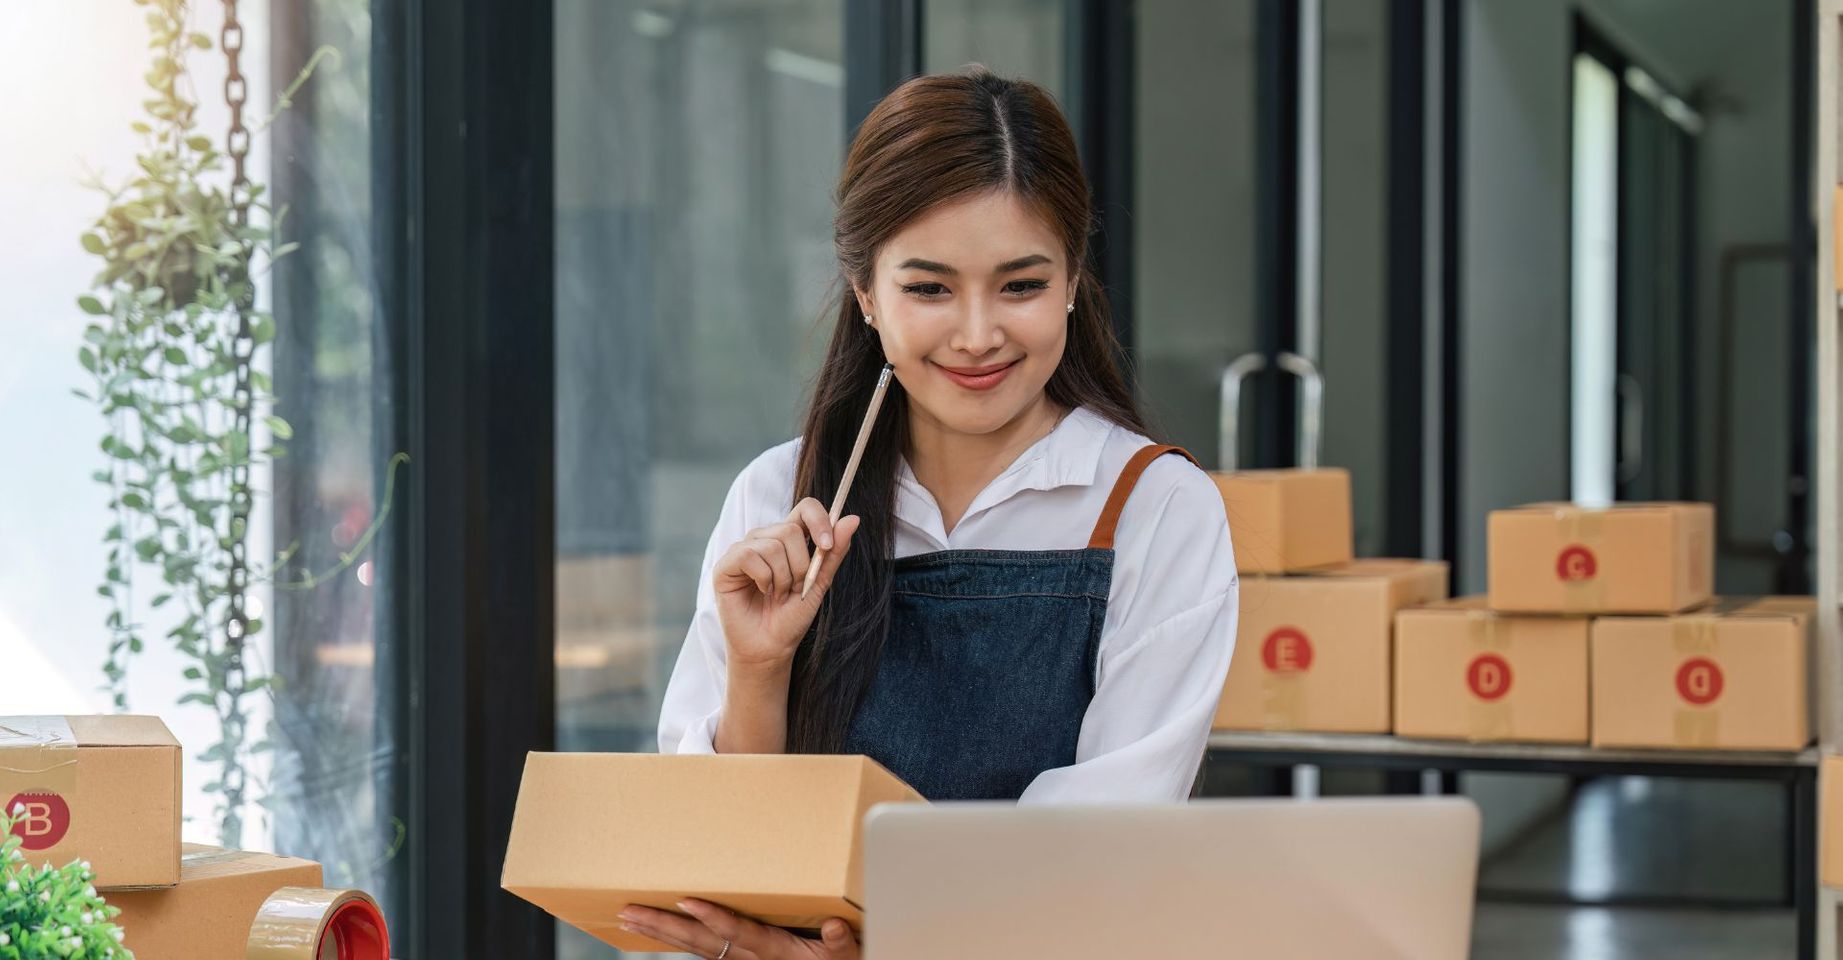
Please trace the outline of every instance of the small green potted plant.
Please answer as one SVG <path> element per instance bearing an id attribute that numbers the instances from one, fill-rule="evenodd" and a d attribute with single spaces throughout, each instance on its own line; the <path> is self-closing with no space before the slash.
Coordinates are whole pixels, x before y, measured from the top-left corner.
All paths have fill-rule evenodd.
<path id="1" fill-rule="evenodd" d="M 47 863 L 34 869 L 21 852 L 22 839 L 13 835 L 14 819 L 25 811 L 19 806 L 0 815 L 0 903 L 0 960 L 133 960 L 133 955 L 123 944 L 123 932 L 113 921 L 120 909 L 108 905 L 93 885 L 94 875 L 86 861 L 72 862 L 56 870 Z"/>

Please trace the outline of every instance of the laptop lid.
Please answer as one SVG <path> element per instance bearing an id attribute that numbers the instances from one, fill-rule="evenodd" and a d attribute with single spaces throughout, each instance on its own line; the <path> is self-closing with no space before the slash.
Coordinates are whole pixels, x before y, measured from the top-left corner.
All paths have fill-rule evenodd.
<path id="1" fill-rule="evenodd" d="M 1010 960 L 1049 956 L 1063 960 L 1125 960 L 1129 958 L 1402 958 L 1406 960 L 1462 960 L 1468 954 L 1481 824 L 1476 806 L 1464 798 L 1366 798 L 1325 800 L 1225 800 L 1176 805 L 1035 807 L 984 803 L 879 806 L 867 816 L 865 840 L 866 960 Z"/>

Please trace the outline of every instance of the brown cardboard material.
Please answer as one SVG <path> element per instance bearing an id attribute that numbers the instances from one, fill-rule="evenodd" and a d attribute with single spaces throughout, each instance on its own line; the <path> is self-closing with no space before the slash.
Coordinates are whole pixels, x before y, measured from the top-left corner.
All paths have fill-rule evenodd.
<path id="1" fill-rule="evenodd" d="M 1394 731 L 1399 736 L 1490 742 L 1586 743 L 1589 737 L 1589 619 L 1573 617 L 1524 617 L 1499 615 L 1488 610 L 1484 597 L 1471 597 L 1400 612 L 1397 616 Z"/>
<path id="2" fill-rule="evenodd" d="M 1833 281 L 1839 293 L 1843 293 L 1843 185 L 1837 185 L 1833 191 Z"/>
<path id="3" fill-rule="evenodd" d="M 1592 629 L 1592 743 L 1597 747 L 1763 750 L 1799 750 L 1811 741 L 1809 682 L 1810 629 L 1816 608 L 1810 597 L 1724 598 L 1704 611 L 1670 617 L 1609 617 L 1596 620 Z"/>
<path id="4" fill-rule="evenodd" d="M 1541 504 L 1491 512 L 1488 529 L 1488 571 L 1490 607 L 1500 612 L 1579 614 L 1667 614 L 1692 609 L 1712 597 L 1714 512 L 1710 505 L 1681 503 L 1623 503 L 1602 509 L 1565 504 Z"/>
<path id="5" fill-rule="evenodd" d="M 25 841 L 22 852 L 29 862 L 61 866 L 75 860 L 89 860 L 100 890 L 173 886 L 180 880 L 181 747 L 156 716 L 98 716 L 0 717 L 0 804 L 10 811 L 23 807 L 24 819 L 13 831 Z"/>
<path id="6" fill-rule="evenodd" d="M 502 887 L 596 938 L 624 950 L 674 952 L 669 946 L 619 930 L 619 910 L 632 903 L 670 911 L 686 896 L 708 900 L 770 924 L 808 931 L 833 916 L 862 928 L 862 817 L 878 802 L 923 802 L 920 795 L 876 763 L 862 756 L 571 754 L 533 752 L 527 759 L 502 876 Z"/>
<path id="7" fill-rule="evenodd" d="M 311 861 L 263 853 L 238 851 L 190 843 L 184 845 L 178 886 L 167 889 L 117 892 L 106 898 L 122 911 L 115 921 L 125 933 L 125 945 L 140 960 L 243 960 L 252 924 L 264 900 L 276 890 L 291 886 L 319 887 L 322 882 L 322 866 Z"/>
<path id="8" fill-rule="evenodd" d="M 1449 572 L 1444 562 L 1413 560 L 1359 560 L 1348 565 L 1297 577 L 1245 577 L 1241 582 L 1238 641 L 1214 724 L 1215 729 L 1386 733 L 1391 729 L 1391 676 L 1393 623 L 1397 610 L 1446 598 Z"/>
<path id="9" fill-rule="evenodd" d="M 1240 572 L 1269 575 L 1306 571 L 1348 563 L 1354 556 L 1350 478 L 1346 470 L 1335 468 L 1283 470 L 1255 470 L 1211 474 L 1223 496 L 1238 568 Z"/>
<path id="10" fill-rule="evenodd" d="M 1843 755 L 1824 755 L 1820 767 L 1819 841 L 1819 863 L 1821 884 L 1831 887 L 1843 887 Z"/>

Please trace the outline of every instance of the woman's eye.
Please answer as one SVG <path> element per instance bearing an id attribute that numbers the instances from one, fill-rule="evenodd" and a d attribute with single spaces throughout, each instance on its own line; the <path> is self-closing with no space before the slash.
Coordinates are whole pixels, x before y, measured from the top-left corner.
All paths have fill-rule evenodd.
<path id="1" fill-rule="evenodd" d="M 1048 283 L 1042 280 L 1018 280 L 1007 283 L 1004 288 L 1005 292 L 1020 295 L 1027 294 L 1042 290 L 1047 289 Z"/>
<path id="2" fill-rule="evenodd" d="M 945 292 L 944 286 L 938 283 L 928 282 L 906 285 L 902 287 L 905 293 L 926 298 L 937 297 Z"/>

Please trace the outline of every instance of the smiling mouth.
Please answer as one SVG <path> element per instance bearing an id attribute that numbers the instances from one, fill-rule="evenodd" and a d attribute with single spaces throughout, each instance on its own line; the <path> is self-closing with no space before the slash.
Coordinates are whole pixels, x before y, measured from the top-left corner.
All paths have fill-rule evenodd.
<path id="1" fill-rule="evenodd" d="M 976 390 L 984 390 L 997 386 L 1020 361 L 1015 360 L 1007 363 L 987 365 L 978 367 L 953 367 L 935 364 L 950 380 L 963 387 Z"/>

